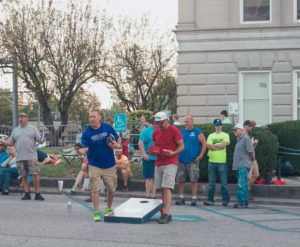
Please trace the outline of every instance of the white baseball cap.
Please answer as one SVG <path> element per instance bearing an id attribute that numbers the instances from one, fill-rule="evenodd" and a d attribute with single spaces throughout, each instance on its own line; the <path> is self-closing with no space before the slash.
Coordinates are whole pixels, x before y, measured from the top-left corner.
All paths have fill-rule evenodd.
<path id="1" fill-rule="evenodd" d="M 232 129 L 232 130 L 241 129 L 243 130 L 244 128 L 242 124 L 239 123 L 235 125 Z"/>
<path id="2" fill-rule="evenodd" d="M 162 121 L 168 119 L 168 117 L 167 113 L 163 112 L 159 112 L 155 114 L 155 124 L 158 124 Z"/>

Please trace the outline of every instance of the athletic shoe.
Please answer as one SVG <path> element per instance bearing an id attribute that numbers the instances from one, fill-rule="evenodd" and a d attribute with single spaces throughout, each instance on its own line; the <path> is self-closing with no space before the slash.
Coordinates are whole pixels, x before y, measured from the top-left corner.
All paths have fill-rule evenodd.
<path id="1" fill-rule="evenodd" d="M 105 208 L 104 213 L 105 214 L 112 213 L 113 210 L 110 208 Z"/>
<path id="2" fill-rule="evenodd" d="M 229 202 L 223 202 L 222 205 L 226 207 L 227 205 L 228 207 Z"/>
<path id="3" fill-rule="evenodd" d="M 71 190 L 70 192 L 72 193 L 76 193 L 74 192 L 78 191 L 78 187 L 74 185 Z"/>
<path id="4" fill-rule="evenodd" d="M 7 191 L 2 191 L 1 194 L 4 195 L 9 195 L 9 192 Z"/>
<path id="5" fill-rule="evenodd" d="M 248 208 L 248 204 L 243 204 L 245 205 L 238 203 L 236 204 L 234 204 L 234 208 Z"/>
<path id="6" fill-rule="evenodd" d="M 128 186 L 123 186 L 123 192 L 128 192 Z"/>
<path id="7" fill-rule="evenodd" d="M 29 192 L 25 193 L 24 196 L 20 199 L 23 200 L 31 200 L 31 196 Z"/>
<path id="8" fill-rule="evenodd" d="M 36 193 L 35 195 L 35 199 L 33 200 L 38 200 L 42 201 L 46 200 L 39 194 L 41 193 Z"/>
<path id="9" fill-rule="evenodd" d="M 100 213 L 101 212 L 97 211 L 95 213 L 94 211 L 94 216 L 93 220 L 96 221 L 101 221 L 101 218 Z"/>
<path id="10" fill-rule="evenodd" d="M 164 214 L 157 220 L 159 224 L 166 224 L 170 222 L 171 220 L 172 222 L 172 216 L 169 214 Z"/>
<path id="11" fill-rule="evenodd" d="M 215 205 L 214 204 L 214 203 L 207 200 L 205 202 L 204 200 L 204 205 L 211 206 Z"/>
<path id="12" fill-rule="evenodd" d="M 90 197 L 86 199 L 85 198 L 85 202 L 92 202 L 92 198 Z"/>
<path id="13" fill-rule="evenodd" d="M 185 205 L 185 201 L 184 198 L 178 198 L 175 203 L 177 205 Z"/>
<path id="14" fill-rule="evenodd" d="M 191 204 L 191 206 L 197 206 L 197 199 L 192 199 Z"/>

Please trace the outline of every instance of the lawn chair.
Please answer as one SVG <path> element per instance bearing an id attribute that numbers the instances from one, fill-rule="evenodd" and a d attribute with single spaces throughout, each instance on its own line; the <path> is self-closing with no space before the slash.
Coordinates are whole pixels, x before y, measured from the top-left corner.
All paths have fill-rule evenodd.
<path id="1" fill-rule="evenodd" d="M 65 162 L 64 163 L 64 167 L 67 168 L 68 166 L 72 168 L 79 167 L 80 167 L 85 157 L 84 155 L 78 155 L 76 151 L 72 146 L 71 148 L 63 149 L 58 149 L 60 150 L 60 154 L 62 158 Z"/>

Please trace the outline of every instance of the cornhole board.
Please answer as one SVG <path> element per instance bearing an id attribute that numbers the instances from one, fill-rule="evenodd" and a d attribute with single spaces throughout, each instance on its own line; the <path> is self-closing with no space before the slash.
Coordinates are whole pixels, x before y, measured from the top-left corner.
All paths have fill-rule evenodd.
<path id="1" fill-rule="evenodd" d="M 125 202 L 117 207 L 113 210 L 113 214 L 110 214 L 104 215 L 104 222 L 119 223 L 124 223 L 141 224 L 149 220 L 149 219 L 163 208 L 163 204 L 162 200 L 155 199 L 135 198 L 130 198 Z"/>

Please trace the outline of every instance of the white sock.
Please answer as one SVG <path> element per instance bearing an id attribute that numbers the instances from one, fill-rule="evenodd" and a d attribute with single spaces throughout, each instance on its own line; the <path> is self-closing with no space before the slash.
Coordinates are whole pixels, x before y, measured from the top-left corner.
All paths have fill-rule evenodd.
<path id="1" fill-rule="evenodd" d="M 197 197 L 196 196 L 192 196 L 192 199 L 197 199 Z"/>
<path id="2" fill-rule="evenodd" d="M 179 198 L 184 199 L 184 195 L 179 195 Z"/>

